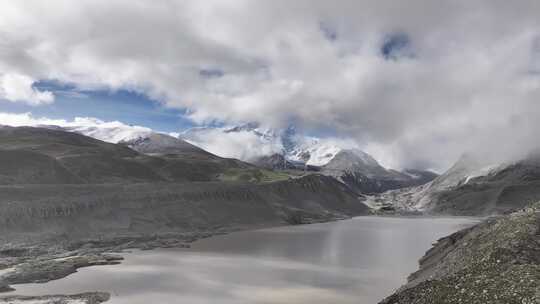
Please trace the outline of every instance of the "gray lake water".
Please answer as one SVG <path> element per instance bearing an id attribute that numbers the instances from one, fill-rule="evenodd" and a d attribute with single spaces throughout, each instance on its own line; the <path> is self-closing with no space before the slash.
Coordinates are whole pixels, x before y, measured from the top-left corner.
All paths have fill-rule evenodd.
<path id="1" fill-rule="evenodd" d="M 351 220 L 309 225 L 282 227 L 223 235 L 195 242 L 191 249 L 136 251 L 124 255 L 126 259 L 121 265 L 103 266 L 84 268 L 66 278 L 43 284 L 31 284 L 15 285 L 16 291 L 11 293 L 24 295 L 69 294 L 91 291 L 109 291 L 112 297 L 109 303 L 116 304 L 158 303 L 217 304 L 287 304 L 292 303 L 321 304 L 376 303 L 407 281 L 406 277 L 418 268 L 418 260 L 436 240 L 478 221 L 473 218 L 415 218 L 359 217 Z"/>

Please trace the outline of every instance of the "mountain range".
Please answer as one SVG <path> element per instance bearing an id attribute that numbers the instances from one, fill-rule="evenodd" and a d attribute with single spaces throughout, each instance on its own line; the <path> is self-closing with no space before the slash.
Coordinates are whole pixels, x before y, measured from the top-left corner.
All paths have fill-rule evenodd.
<path id="1" fill-rule="evenodd" d="M 416 170 L 406 170 L 400 171 L 384 168 L 370 155 L 356 148 L 335 142 L 299 134 L 293 126 L 283 130 L 264 129 L 253 123 L 229 127 L 209 128 L 193 128 L 179 134 L 161 134 L 146 128 L 129 126 L 119 123 L 101 123 L 92 125 L 72 125 L 68 127 L 43 126 L 50 130 L 74 132 L 129 148 L 142 154 L 131 159 L 124 157 L 109 160 L 110 164 L 101 169 L 108 174 L 107 179 L 100 179 L 99 174 L 93 176 L 73 175 L 77 170 L 64 170 L 70 156 L 59 165 L 55 155 L 29 155 L 33 151 L 26 151 L 20 155 L 28 158 L 25 167 L 40 168 L 41 173 L 34 176 L 35 182 L 44 183 L 50 180 L 89 181 L 93 182 L 110 181 L 124 174 L 131 180 L 181 181 L 237 179 L 261 181 L 293 175 L 320 174 L 332 177 L 343 183 L 359 195 L 370 195 L 366 203 L 378 210 L 395 210 L 409 212 L 461 214 L 486 214 L 503 212 L 540 198 L 538 183 L 540 176 L 539 157 L 532 156 L 512 163 L 487 163 L 480 158 L 465 154 L 449 169 L 440 176 L 428 171 Z M 268 149 L 268 154 L 244 161 L 223 158 L 206 151 L 197 145 L 204 146 L 200 141 L 208 131 L 214 134 L 228 134 L 245 133 L 255 136 L 263 146 L 279 147 L 276 149 Z M 2 161 L 7 169 L 18 152 L 2 151 Z M 4 174 L 0 178 L 5 182 L 15 183 L 29 177 Z M 85 155 L 89 165 L 98 156 Z M 18 175 L 25 174 L 21 168 Z"/>
<path id="2" fill-rule="evenodd" d="M 201 141 L 205 132 L 222 132 L 226 134 L 242 132 L 253 134 L 259 139 L 262 145 L 278 147 L 277 152 L 271 153 L 248 160 L 257 165 L 276 170 L 298 169 L 309 171 L 316 171 L 322 174 L 334 177 L 347 185 L 353 190 L 359 193 L 380 193 L 388 190 L 424 184 L 435 178 L 437 174 L 427 171 L 409 169 L 402 172 L 385 168 L 378 163 L 372 156 L 355 147 L 351 143 L 344 141 L 328 140 L 299 134 L 293 125 L 283 130 L 263 129 L 256 124 L 251 123 L 238 126 L 225 128 L 200 128 L 190 129 L 178 135 L 195 144 Z"/>
<path id="3" fill-rule="evenodd" d="M 437 176 L 434 172 L 415 170 L 405 170 L 401 172 L 385 168 L 378 163 L 372 156 L 352 146 L 350 142 L 322 139 L 299 134 L 294 126 L 281 130 L 262 128 L 257 123 L 248 123 L 235 126 L 223 127 L 198 127 L 189 129 L 181 133 L 169 134 L 157 133 L 147 128 L 127 125 L 117 122 L 107 123 L 99 121 L 60 127 L 56 126 L 42 126 L 48 128 L 59 129 L 84 135 L 108 142 L 123 144 L 139 152 L 147 154 L 171 154 L 186 150 L 198 150 L 199 155 L 204 152 L 203 148 L 208 148 L 204 141 L 210 137 L 222 137 L 226 140 L 234 136 L 240 137 L 249 136 L 257 140 L 257 156 L 246 155 L 242 160 L 270 170 L 300 170 L 314 172 L 333 177 L 347 185 L 352 190 L 360 194 L 380 193 L 388 190 L 420 185 L 430 181 Z"/>
<path id="4" fill-rule="evenodd" d="M 105 253 L 130 248 L 179 247 L 199 238 L 237 230 L 328 221 L 376 213 L 407 213 L 467 215 L 490 215 L 510 212 L 540 198 L 540 157 L 533 155 L 516 162 L 501 164 L 488 164 L 470 155 L 464 155 L 451 169 L 439 176 L 428 172 L 411 170 L 397 171 L 385 168 L 368 154 L 357 149 L 339 147 L 336 153 L 320 166 L 310 164 L 308 156 L 304 155 L 301 162 L 280 153 L 257 159 L 267 162 L 253 164 L 245 161 L 217 156 L 183 139 L 142 129 L 126 133 L 123 126 L 110 128 L 106 133 L 101 129 L 67 129 L 55 126 L 37 127 L 16 127 L 0 126 L 0 260 L 2 269 L 18 269 L 0 275 L 0 291 L 10 291 L 13 284 L 43 282 L 64 277 L 84 266 L 118 263 Z M 433 253 L 453 251 L 454 237 L 443 240 Z M 430 275 L 433 256 L 429 251 L 418 277 Z M 410 295 L 406 292 L 391 296 L 388 301 L 405 298 L 405 302 L 386 303 L 409 303 Z M 423 282 L 413 291 L 424 295 Z M 112 141 L 106 142 L 80 133 L 86 133 Z M 461 241 L 459 248 L 465 248 L 469 242 Z M 298 145 L 291 145 L 292 151 L 299 151 Z M 227 132 L 246 132 L 231 129 Z M 260 136 L 271 136 L 268 131 Z M 434 259 L 442 265 L 447 262 Z M 75 255 L 74 259 L 63 259 Z"/>
<path id="5" fill-rule="evenodd" d="M 178 231 L 178 226 L 199 224 L 208 228 L 216 226 L 227 227 L 255 223 L 260 214 L 259 223 L 286 223 L 293 218 L 295 223 L 364 214 L 369 211 L 356 194 L 333 178 L 316 174 L 294 177 L 264 169 L 238 160 L 219 157 L 186 142 L 167 135 L 154 133 L 147 136 L 115 144 L 56 128 L 14 127 L 2 126 L 0 130 L 0 201 L 8 203 L 0 205 L 0 226 L 5 235 L 13 229 L 20 232 L 38 229 L 40 223 L 55 231 L 68 231 L 90 234 L 111 229 L 111 233 L 140 233 L 144 231 Z"/>

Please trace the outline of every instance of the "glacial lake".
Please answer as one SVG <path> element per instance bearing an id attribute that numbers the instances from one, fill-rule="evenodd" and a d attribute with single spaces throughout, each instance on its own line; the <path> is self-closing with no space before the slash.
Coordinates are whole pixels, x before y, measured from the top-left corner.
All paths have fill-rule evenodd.
<path id="1" fill-rule="evenodd" d="M 437 239 L 477 222 L 477 218 L 434 218 L 358 217 L 350 220 L 318 224 L 282 227 L 234 233 L 201 240 L 193 243 L 191 249 L 163 249 L 148 251 L 132 251 L 124 254 L 125 260 L 120 265 L 98 266 L 80 269 L 77 273 L 62 279 L 42 284 L 30 284 L 14 285 L 17 290 L 8 294 L 33 295 L 58 294 L 71 294 L 92 291 L 106 291 L 111 293 L 111 300 L 106 303 L 119 304 L 177 303 L 196 304 L 290 304 L 294 303 L 325 304 L 365 304 L 376 303 L 389 295 L 406 281 L 407 276 L 418 268 L 418 261 Z"/>

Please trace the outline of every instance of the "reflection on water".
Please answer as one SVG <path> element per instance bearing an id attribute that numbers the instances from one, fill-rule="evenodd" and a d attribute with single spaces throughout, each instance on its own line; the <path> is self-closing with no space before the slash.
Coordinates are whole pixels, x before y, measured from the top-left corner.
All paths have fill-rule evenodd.
<path id="1" fill-rule="evenodd" d="M 120 265 L 85 268 L 67 278 L 43 284 L 32 284 L 16 285 L 17 290 L 13 294 L 35 295 L 76 293 L 91 291 L 109 291 L 112 295 L 111 303 L 121 304 L 154 303 L 227 303 L 243 304 L 336 303 L 376 303 L 404 283 L 408 274 L 417 269 L 417 261 L 435 240 L 474 222 L 472 218 L 406 218 L 360 217 L 346 221 L 290 227 L 284 227 L 247 232 L 241 232 L 198 241 L 188 250 L 170 250 L 138 251 L 126 254 L 126 261 Z"/>

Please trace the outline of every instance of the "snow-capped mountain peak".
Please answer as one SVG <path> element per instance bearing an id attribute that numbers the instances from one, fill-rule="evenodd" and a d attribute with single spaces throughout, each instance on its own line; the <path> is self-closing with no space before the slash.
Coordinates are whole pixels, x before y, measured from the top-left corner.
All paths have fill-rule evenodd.
<path id="1" fill-rule="evenodd" d="M 292 161 L 305 163 L 308 165 L 319 166 L 323 166 L 330 162 L 342 149 L 342 148 L 332 143 L 328 143 L 316 138 L 310 137 L 306 137 L 300 139 L 295 142 L 296 146 L 290 151 L 286 153 L 287 158 Z"/>
<path id="2" fill-rule="evenodd" d="M 282 154 L 286 160 L 296 163 L 300 163 L 312 166 L 323 166 L 327 164 L 344 149 L 354 149 L 356 154 L 366 162 L 376 162 L 372 157 L 358 149 L 354 142 L 340 139 L 326 139 L 303 135 L 298 133 L 294 124 L 282 130 L 261 127 L 258 123 L 247 123 L 242 125 L 215 128 L 201 127 L 196 127 L 185 131 L 178 136 L 215 154 L 226 157 L 233 157 L 248 161 L 252 161 L 260 157 L 276 154 Z"/>
<path id="3" fill-rule="evenodd" d="M 114 143 L 118 143 L 124 141 L 128 141 L 143 137 L 146 137 L 155 132 L 150 129 L 145 127 L 127 125 L 117 121 L 109 122 L 105 122 L 98 120 L 75 119 L 73 123 L 62 127 L 66 130 L 78 133 L 104 141 Z"/>
<path id="4" fill-rule="evenodd" d="M 54 124 L 44 123 L 39 122 L 26 124 L 26 125 L 31 126 L 66 130 L 64 131 L 74 132 L 100 140 L 111 143 L 118 143 L 124 141 L 134 140 L 139 138 L 146 137 L 155 132 L 152 129 L 140 126 L 128 125 L 118 121 L 114 121 L 106 122 L 95 118 L 81 117 L 77 117 L 71 121 L 58 120 L 60 121 L 54 121 Z"/>

